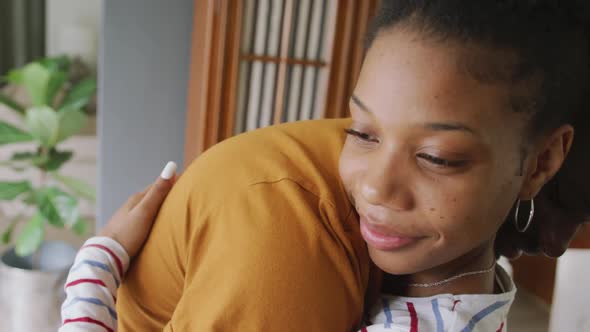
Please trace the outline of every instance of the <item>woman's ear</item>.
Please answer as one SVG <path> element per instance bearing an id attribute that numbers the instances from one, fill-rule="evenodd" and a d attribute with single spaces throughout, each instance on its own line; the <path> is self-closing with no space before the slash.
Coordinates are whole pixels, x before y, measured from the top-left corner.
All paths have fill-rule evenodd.
<path id="1" fill-rule="evenodd" d="M 539 142 L 538 148 L 529 156 L 529 160 L 526 175 L 527 177 L 520 193 L 519 198 L 525 200 L 529 200 L 537 196 L 541 189 L 558 171 L 561 167 L 572 145 L 574 134 L 574 129 L 571 125 L 567 124 L 558 128 Z"/>

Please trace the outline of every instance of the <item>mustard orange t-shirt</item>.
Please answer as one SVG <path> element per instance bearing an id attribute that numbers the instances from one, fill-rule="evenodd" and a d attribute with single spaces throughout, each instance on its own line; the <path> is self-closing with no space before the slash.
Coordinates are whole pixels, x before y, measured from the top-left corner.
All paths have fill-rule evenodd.
<path id="1" fill-rule="evenodd" d="M 351 331 L 359 327 L 362 317 L 365 293 L 370 282 L 370 264 L 365 245 L 360 235 L 357 218 L 340 183 L 337 166 L 348 120 L 320 120 L 279 125 L 236 136 L 213 147 L 197 159 L 183 174 L 164 203 L 143 250 L 132 264 L 118 293 L 119 331 Z"/>

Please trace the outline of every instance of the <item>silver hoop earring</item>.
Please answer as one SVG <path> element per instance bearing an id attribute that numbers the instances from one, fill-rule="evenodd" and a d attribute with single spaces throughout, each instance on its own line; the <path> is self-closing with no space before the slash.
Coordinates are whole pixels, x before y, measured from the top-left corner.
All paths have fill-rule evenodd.
<path id="1" fill-rule="evenodd" d="M 534 199 L 530 200 L 531 205 L 528 218 L 526 223 L 524 227 L 520 227 L 519 220 L 519 210 L 521 201 L 519 198 L 517 201 L 515 214 L 514 219 L 515 226 L 517 231 L 523 233 L 528 229 L 532 221 L 534 214 L 535 209 L 534 206 Z"/>

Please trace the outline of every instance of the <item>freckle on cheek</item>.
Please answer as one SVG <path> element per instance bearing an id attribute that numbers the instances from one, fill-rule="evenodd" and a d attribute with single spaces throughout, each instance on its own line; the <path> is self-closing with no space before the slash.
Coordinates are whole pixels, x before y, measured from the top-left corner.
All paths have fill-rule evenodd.
<path id="1" fill-rule="evenodd" d="M 431 213 L 432 212 L 436 211 L 436 209 L 434 208 L 430 208 Z"/>

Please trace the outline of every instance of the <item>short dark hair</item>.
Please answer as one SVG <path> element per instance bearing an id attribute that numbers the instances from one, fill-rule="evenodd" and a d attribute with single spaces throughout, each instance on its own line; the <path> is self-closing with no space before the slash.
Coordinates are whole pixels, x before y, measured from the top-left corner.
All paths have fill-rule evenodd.
<path id="1" fill-rule="evenodd" d="M 535 74 L 540 76 L 541 81 L 532 98 L 525 102 L 534 113 L 530 126 L 531 134 L 539 134 L 555 128 L 565 123 L 571 123 L 576 113 L 588 108 L 589 48 L 586 32 L 588 23 L 586 1 L 582 0 L 383 0 L 381 6 L 368 31 L 366 42 L 369 46 L 380 31 L 400 26 L 414 28 L 421 33 L 441 40 L 458 41 L 484 46 L 488 49 L 508 50 L 517 56 L 517 62 L 508 78 L 514 81 L 520 81 L 533 78 Z"/>
<path id="2" fill-rule="evenodd" d="M 544 225 L 534 224 L 526 234 L 517 234 L 510 215 L 501 229 L 496 240 L 497 255 L 502 253 L 498 242 L 512 241 L 512 247 L 530 252 L 541 251 L 551 255 L 560 255 L 564 249 L 551 243 L 567 243 L 567 239 L 558 239 L 561 233 L 552 227 L 561 227 L 564 223 L 577 224 L 588 222 L 590 214 L 590 156 L 587 152 L 590 145 L 590 88 L 590 1 L 586 0 L 382 0 L 380 8 L 369 29 L 365 45 L 369 47 L 380 31 L 400 27 L 415 31 L 440 41 L 463 42 L 483 47 L 487 50 L 509 51 L 517 57 L 517 65 L 510 67 L 514 72 L 506 77 L 507 83 L 540 77 L 527 102 L 532 113 L 529 134 L 535 136 L 569 123 L 575 127 L 576 133 L 573 146 L 560 172 L 543 187 L 538 197 L 541 204 L 536 220 Z"/>

